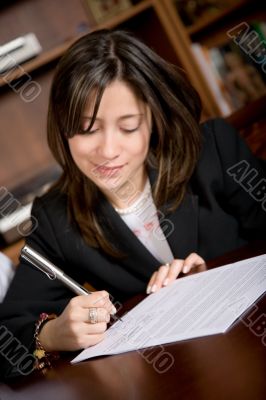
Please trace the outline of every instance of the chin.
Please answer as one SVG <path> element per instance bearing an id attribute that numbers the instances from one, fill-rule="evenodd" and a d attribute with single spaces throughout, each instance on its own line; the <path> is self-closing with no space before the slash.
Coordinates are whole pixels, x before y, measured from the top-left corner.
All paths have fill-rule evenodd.
<path id="1" fill-rule="evenodd" d="M 95 180 L 94 183 L 101 189 L 111 191 L 116 191 L 123 187 L 126 181 L 124 179 L 122 182 L 120 178 L 119 180 L 116 178 L 110 178 L 107 180 L 99 180 L 96 182 Z"/>

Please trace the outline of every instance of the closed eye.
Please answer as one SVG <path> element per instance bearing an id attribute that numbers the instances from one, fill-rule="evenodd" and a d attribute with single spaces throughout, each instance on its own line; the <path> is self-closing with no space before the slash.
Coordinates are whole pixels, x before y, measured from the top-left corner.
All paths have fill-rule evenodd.
<path id="1" fill-rule="evenodd" d="M 128 133 L 132 133 L 138 130 L 138 126 L 137 128 L 128 129 L 122 128 L 121 129 L 123 132 Z"/>

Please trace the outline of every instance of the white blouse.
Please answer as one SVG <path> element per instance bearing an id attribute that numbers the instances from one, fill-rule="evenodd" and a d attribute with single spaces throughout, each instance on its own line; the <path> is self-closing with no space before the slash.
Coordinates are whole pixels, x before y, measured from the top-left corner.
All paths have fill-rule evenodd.
<path id="1" fill-rule="evenodd" d="M 152 196 L 150 182 L 147 180 L 144 190 L 140 197 L 129 207 L 125 209 L 121 209 L 115 208 L 115 209 L 123 220 L 131 230 L 156 259 L 162 263 L 162 264 L 171 263 L 174 257 L 164 234 L 160 226 L 158 215 Z"/>

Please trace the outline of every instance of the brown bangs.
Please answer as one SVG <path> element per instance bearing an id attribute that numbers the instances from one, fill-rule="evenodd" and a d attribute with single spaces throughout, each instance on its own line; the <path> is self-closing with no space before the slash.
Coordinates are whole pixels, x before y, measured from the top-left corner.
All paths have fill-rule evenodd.
<path id="1" fill-rule="evenodd" d="M 91 87 L 90 83 L 85 81 L 82 87 L 76 91 L 73 91 L 69 100 L 68 114 L 63 122 L 63 129 L 65 137 L 69 139 L 70 138 L 79 133 L 79 134 L 86 133 L 81 130 L 81 126 L 84 110 L 89 100 L 93 106 L 93 110 L 91 122 L 88 130 L 90 130 L 96 118 L 100 104 L 103 93 L 105 89 L 104 85 L 99 86 L 93 85 L 95 86 Z"/>

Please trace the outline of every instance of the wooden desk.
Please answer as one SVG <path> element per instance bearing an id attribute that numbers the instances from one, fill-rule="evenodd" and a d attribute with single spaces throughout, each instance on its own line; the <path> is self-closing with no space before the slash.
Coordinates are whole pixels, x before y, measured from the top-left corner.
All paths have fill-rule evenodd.
<path id="1" fill-rule="evenodd" d="M 229 400 L 233 399 L 250 400 L 261 400 L 266 398 L 266 327 L 262 327 L 262 334 L 255 333 L 259 325 L 254 321 L 259 317 L 263 317 L 265 325 L 266 307 L 266 294 L 234 325 L 228 333 L 224 334 L 179 342 L 164 346 L 164 350 L 169 352 L 174 358 L 174 364 L 167 372 L 161 373 L 155 359 L 146 360 L 139 352 L 133 352 L 90 360 L 71 366 L 67 360 L 60 361 L 59 365 L 48 373 L 45 377 L 33 376 L 26 377 L 21 380 L 0 386 L 0 400 L 22 399 L 33 400 L 51 399 L 78 400 L 84 399 L 147 400 L 168 400 L 186 399 L 193 400 Z M 266 243 L 262 242 L 222 257 L 210 263 L 210 267 L 265 253 Z"/>

